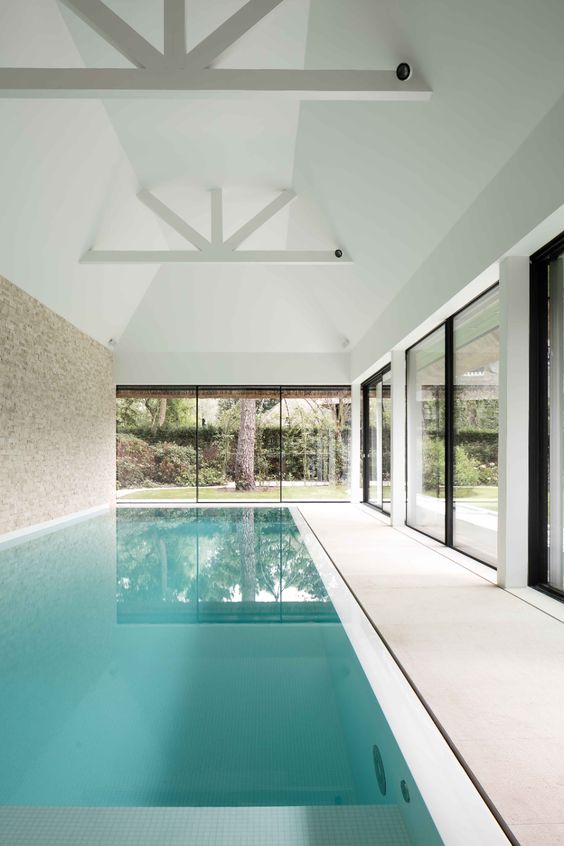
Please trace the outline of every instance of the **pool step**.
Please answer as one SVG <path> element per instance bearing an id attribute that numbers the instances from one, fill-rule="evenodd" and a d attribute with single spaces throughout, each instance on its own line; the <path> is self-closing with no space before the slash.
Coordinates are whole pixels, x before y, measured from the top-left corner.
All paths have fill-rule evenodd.
<path id="1" fill-rule="evenodd" d="M 374 806 L 344 806 L 233 808 L 60 808 L 0 807 L 0 842 L 15 846 L 77 844 L 81 846 L 121 846 L 125 843 L 134 843 L 138 846 L 266 846 L 398 846 L 410 846 L 410 841 L 398 807 L 393 805 Z"/>

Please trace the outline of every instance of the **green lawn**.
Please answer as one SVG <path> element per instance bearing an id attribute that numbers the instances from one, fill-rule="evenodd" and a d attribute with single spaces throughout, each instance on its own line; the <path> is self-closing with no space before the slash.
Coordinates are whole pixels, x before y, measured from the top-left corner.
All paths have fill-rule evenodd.
<path id="1" fill-rule="evenodd" d="M 488 510 L 497 512 L 498 508 L 498 486 L 478 486 L 474 487 L 464 486 L 455 486 L 454 493 L 455 502 L 459 500 Z M 427 496 L 437 497 L 436 488 L 435 490 L 425 492 Z M 444 488 L 441 486 L 441 496 L 444 497 Z"/>
<path id="2" fill-rule="evenodd" d="M 266 489 L 258 490 L 253 492 L 239 491 L 232 489 L 200 488 L 199 495 L 199 501 L 225 501 L 240 500 L 279 501 L 279 487 L 274 487 Z M 313 485 L 309 486 L 291 486 L 283 485 L 283 499 L 289 501 L 310 500 L 348 500 L 347 492 L 342 487 Z M 196 487 L 185 487 L 183 488 L 156 488 L 130 493 L 118 498 L 118 501 L 131 500 L 196 500 Z"/>
<path id="3" fill-rule="evenodd" d="M 454 493 L 455 501 L 460 499 L 468 503 L 488 510 L 497 512 L 498 508 L 498 486 L 480 486 L 478 487 L 456 487 Z"/>

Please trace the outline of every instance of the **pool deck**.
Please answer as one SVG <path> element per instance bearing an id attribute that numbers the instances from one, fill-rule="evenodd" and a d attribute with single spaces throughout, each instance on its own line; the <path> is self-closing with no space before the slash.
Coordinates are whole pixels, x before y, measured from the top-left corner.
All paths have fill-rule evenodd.
<path id="1" fill-rule="evenodd" d="M 302 504 L 299 508 L 355 595 L 488 796 L 522 846 L 564 846 L 564 605 L 529 589 L 509 592 L 495 585 L 495 572 L 412 531 L 392 529 L 378 513 L 363 506 Z"/>

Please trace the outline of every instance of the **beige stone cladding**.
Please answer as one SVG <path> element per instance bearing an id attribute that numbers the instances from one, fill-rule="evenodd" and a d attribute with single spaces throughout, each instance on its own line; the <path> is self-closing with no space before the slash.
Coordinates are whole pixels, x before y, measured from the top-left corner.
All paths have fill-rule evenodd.
<path id="1" fill-rule="evenodd" d="M 111 352 L 10 282 L 0 277 L 0 534 L 113 501 L 115 494 L 115 392 Z"/>

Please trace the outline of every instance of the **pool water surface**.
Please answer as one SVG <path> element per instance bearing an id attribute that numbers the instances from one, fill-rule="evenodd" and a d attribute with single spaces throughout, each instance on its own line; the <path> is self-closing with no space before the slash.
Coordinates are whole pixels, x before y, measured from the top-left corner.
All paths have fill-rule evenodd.
<path id="1" fill-rule="evenodd" d="M 188 508 L 121 508 L 0 551 L 0 675 L 3 693 L 0 699 L 0 804 L 14 806 L 184 808 L 351 808 L 362 812 L 394 814 L 407 843 L 433 846 L 442 842 L 288 508 L 192 507 Z"/>

